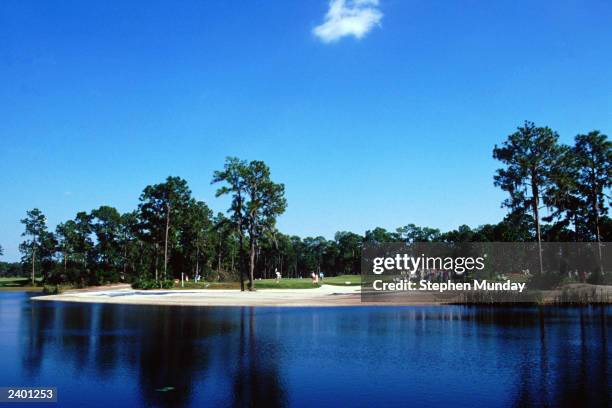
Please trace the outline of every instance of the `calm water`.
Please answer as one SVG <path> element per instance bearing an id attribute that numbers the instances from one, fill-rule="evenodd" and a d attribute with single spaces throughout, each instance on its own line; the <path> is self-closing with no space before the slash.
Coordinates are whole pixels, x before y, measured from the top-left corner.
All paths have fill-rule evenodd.
<path id="1" fill-rule="evenodd" d="M 611 347 L 612 307 L 569 309 L 501 309 L 449 307 L 299 308 L 214 308 L 105 305 L 33 302 L 26 293 L 0 293 L 0 386 L 58 386 L 59 406 L 113 407 L 126 406 L 242 406 L 251 404 L 265 406 L 426 406 L 430 407 L 543 406 L 610 406 L 612 400 Z M 158 391 L 164 387 L 175 387 L 167 392 Z"/>

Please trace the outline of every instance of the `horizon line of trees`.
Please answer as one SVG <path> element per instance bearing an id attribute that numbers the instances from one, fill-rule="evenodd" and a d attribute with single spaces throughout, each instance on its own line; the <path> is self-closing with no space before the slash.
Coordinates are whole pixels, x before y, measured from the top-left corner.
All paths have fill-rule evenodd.
<path id="1" fill-rule="evenodd" d="M 20 245 L 23 271 L 29 271 L 32 280 L 40 273 L 46 283 L 72 282 L 83 285 L 143 279 L 159 282 L 180 278 L 182 273 L 192 277 L 201 276 L 207 280 L 240 280 L 242 289 L 252 289 L 255 278 L 273 277 L 276 270 L 286 277 L 304 277 L 313 272 L 324 271 L 328 276 L 360 273 L 361 250 L 363 243 L 408 242 L 500 242 L 584 241 L 597 242 L 612 240 L 612 221 L 608 216 L 612 178 L 612 144 L 605 135 L 597 131 L 576 136 L 572 146 L 560 144 L 558 134 L 547 127 L 537 127 L 533 122 L 525 122 L 500 145 L 493 148 L 493 157 L 503 164 L 494 177 L 494 184 L 509 194 L 502 204 L 509 212 L 501 222 L 472 228 L 464 224 L 455 230 L 443 232 L 438 229 L 408 224 L 391 231 L 378 227 L 361 234 L 340 230 L 330 241 L 321 236 L 302 238 L 281 233 L 276 227 L 276 220 L 287 208 L 283 184 L 273 183 L 268 165 L 258 160 L 248 162 L 228 156 L 222 170 L 214 172 L 211 183 L 219 186 L 215 196 L 229 196 L 232 200 L 227 212 L 214 215 L 205 202 L 194 198 L 185 179 L 170 176 L 162 183 L 146 186 L 140 196 L 138 208 L 123 214 L 113 207 L 104 205 L 88 212 L 78 212 L 73 219 L 58 224 L 54 231 L 49 231 L 44 214 L 37 208 L 28 211 L 23 221 L 25 241 Z"/>

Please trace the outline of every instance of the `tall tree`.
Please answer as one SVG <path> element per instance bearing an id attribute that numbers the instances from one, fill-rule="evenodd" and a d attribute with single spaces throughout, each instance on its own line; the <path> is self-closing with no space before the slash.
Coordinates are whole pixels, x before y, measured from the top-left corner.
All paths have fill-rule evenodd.
<path id="1" fill-rule="evenodd" d="M 399 241 L 400 237 L 396 231 L 395 233 L 387 231 L 385 228 L 377 227 L 372 230 L 366 231 L 364 238 L 364 242 L 371 243 L 384 243 L 395 242 Z"/>
<path id="2" fill-rule="evenodd" d="M 74 253 L 76 261 L 80 266 L 82 270 L 79 272 L 81 284 L 86 284 L 85 280 L 91 282 L 95 280 L 91 273 L 90 267 L 93 261 L 93 251 L 94 244 L 92 238 L 91 216 L 86 211 L 81 211 L 76 214 L 74 221 L 76 225 L 76 232 L 75 253 Z"/>
<path id="3" fill-rule="evenodd" d="M 158 248 L 163 242 L 163 278 L 167 280 L 168 274 L 168 270 L 169 252 L 177 242 L 179 236 L 176 226 L 181 225 L 182 219 L 191 199 L 191 193 L 185 180 L 179 177 L 168 177 L 165 182 L 151 186 L 147 186 L 144 190 L 140 198 L 139 209 L 143 223 L 143 228 L 147 231 L 147 235 L 152 241 L 155 247 L 155 279 L 159 280 L 157 265 L 157 258 Z"/>
<path id="4" fill-rule="evenodd" d="M 218 189 L 217 196 L 228 194 L 232 194 L 232 202 L 229 210 L 231 218 L 235 225 L 240 238 L 241 254 L 244 254 L 243 243 L 244 237 L 248 235 L 249 268 L 248 277 L 248 289 L 253 290 L 254 273 L 256 261 L 255 257 L 258 241 L 265 232 L 273 230 L 277 216 L 283 213 L 286 207 L 286 200 L 284 196 L 284 185 L 275 183 L 270 178 L 270 171 L 267 165 L 261 161 L 251 161 L 248 165 L 245 161 L 229 157 L 226 161 L 223 171 L 216 171 L 213 176 L 213 183 L 223 182 L 227 184 Z M 241 255 L 241 264 L 244 265 L 244 255 Z M 241 272 L 241 282 L 243 281 L 244 272 Z M 241 284 L 241 290 L 244 290 L 244 283 Z"/>
<path id="5" fill-rule="evenodd" d="M 531 210 L 535 224 L 535 233 L 539 248 L 540 273 L 543 272 L 541 245 L 540 207 L 543 198 L 548 194 L 548 189 L 552 182 L 552 175 L 560 154 L 560 148 L 558 144 L 558 134 L 547 127 L 536 127 L 533 122 L 526 121 L 523 127 L 519 127 L 516 132 L 510 135 L 501 147 L 495 146 L 492 156 L 503 163 L 505 167 L 497 170 L 494 180 L 495 185 L 500 187 L 509 193 L 510 197 L 504 201 L 503 205 L 510 208 L 512 212 L 521 211 L 527 208 Z"/>
<path id="6" fill-rule="evenodd" d="M 342 273 L 351 274 L 355 274 L 359 273 L 363 241 L 363 237 L 355 233 L 344 231 L 336 232 L 334 239 L 336 240 L 338 261 L 337 264 Z"/>
<path id="7" fill-rule="evenodd" d="M 405 226 L 397 228 L 395 235 L 398 239 L 408 243 L 421 242 L 429 242 L 438 240 L 440 237 L 440 230 L 438 229 L 427 227 L 419 227 L 412 223 Z"/>
<path id="8" fill-rule="evenodd" d="M 121 215 L 114 207 L 106 206 L 102 206 L 97 209 L 91 211 L 90 219 L 92 231 L 95 235 L 96 241 L 94 256 L 96 261 L 103 271 L 110 273 L 115 273 L 120 270 L 122 258 L 121 237 L 122 232 L 121 227 Z"/>
<path id="9" fill-rule="evenodd" d="M 120 245 L 122 249 L 122 278 L 125 279 L 130 272 L 135 276 L 137 271 L 142 269 L 143 261 L 147 251 L 144 247 L 140 232 L 141 232 L 137 211 L 132 211 L 121 215 L 120 237 Z"/>
<path id="10" fill-rule="evenodd" d="M 246 198 L 245 183 L 246 162 L 234 157 L 227 157 L 222 171 L 214 171 L 212 183 L 226 183 L 216 191 L 216 197 L 229 194 L 232 198 L 231 204 L 228 213 L 230 213 L 230 219 L 234 226 L 239 239 L 238 248 L 239 246 L 239 257 L 240 283 L 241 291 L 245 291 L 244 282 L 244 278 L 246 274 L 246 265 L 244 243 L 245 230 L 244 225 L 246 211 L 245 206 Z"/>
<path id="11" fill-rule="evenodd" d="M 602 134 L 598 131 L 593 131 L 587 134 L 576 135 L 574 152 L 578 166 L 577 187 L 588 207 L 588 218 L 592 227 L 593 235 L 598 245 L 600 269 L 603 274 L 600 224 L 601 216 L 607 213 L 606 199 L 610 199 L 608 191 L 612 185 L 612 143 L 608 140 L 606 135 Z"/>
<path id="12" fill-rule="evenodd" d="M 208 260 L 209 238 L 212 226 L 211 221 L 212 212 L 203 201 L 191 200 L 184 217 L 183 221 L 181 239 L 184 254 L 184 258 L 189 262 L 190 270 L 193 270 L 194 276 L 201 276 L 202 265 L 201 260 Z"/>
<path id="13" fill-rule="evenodd" d="M 248 199 L 246 203 L 245 221 L 249 239 L 249 290 L 254 290 L 254 284 L 255 256 L 258 242 L 264 233 L 274 231 L 277 216 L 281 215 L 285 211 L 287 204 L 284 194 L 285 189 L 283 184 L 278 184 L 273 182 L 270 177 L 270 168 L 262 161 L 253 160 L 249 163 L 245 172 L 245 180 L 244 184 Z"/>
<path id="14" fill-rule="evenodd" d="M 473 241 L 476 233 L 476 231 L 472 230 L 469 226 L 465 225 L 460 225 L 457 230 L 448 231 L 448 232 L 441 234 L 440 239 L 441 241 L 446 242 L 456 243 L 463 242 L 469 242 Z"/>
<path id="15" fill-rule="evenodd" d="M 306 253 L 305 256 L 305 265 L 308 270 L 313 271 L 317 273 L 321 272 L 321 267 L 324 262 L 323 258 L 327 250 L 329 244 L 325 238 L 320 236 L 314 238 L 310 237 L 303 238 L 304 249 Z"/>
<path id="16" fill-rule="evenodd" d="M 46 218 L 38 208 L 34 208 L 26 213 L 26 217 L 20 221 L 24 225 L 25 229 L 21 236 L 30 237 L 20 245 L 20 249 L 24 256 L 24 258 L 28 258 L 31 263 L 31 281 L 32 285 L 35 285 L 36 264 L 36 258 L 42 251 L 43 236 L 47 233 Z"/>
<path id="17" fill-rule="evenodd" d="M 231 279 L 234 278 L 240 280 L 241 276 L 235 276 L 236 257 L 239 256 L 238 237 L 234 223 L 223 215 L 223 213 L 218 213 L 214 219 L 210 237 L 215 250 L 215 259 L 216 279 L 227 278 Z"/>
<path id="18" fill-rule="evenodd" d="M 585 204 L 578 187 L 578 175 L 580 170 L 575 150 L 567 146 L 560 146 L 560 152 L 559 159 L 551 174 L 551 182 L 545 202 L 550 211 L 549 216 L 541 218 L 546 222 L 555 221 L 553 225 L 549 227 L 549 231 L 560 231 L 572 224 L 574 225 L 574 241 L 579 241 L 583 235 L 584 224 Z"/>
<path id="19" fill-rule="evenodd" d="M 76 222 L 72 220 L 69 220 L 65 222 L 57 225 L 55 234 L 58 242 L 58 251 L 62 254 L 63 272 L 65 278 L 68 272 L 68 264 L 72 255 L 76 250 L 78 239 L 77 226 Z"/>

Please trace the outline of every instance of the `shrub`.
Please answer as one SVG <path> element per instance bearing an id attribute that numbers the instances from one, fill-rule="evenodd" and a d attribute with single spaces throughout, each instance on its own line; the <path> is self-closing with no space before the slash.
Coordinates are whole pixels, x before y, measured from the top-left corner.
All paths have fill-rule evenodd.
<path id="1" fill-rule="evenodd" d="M 156 281 L 152 279 L 144 278 L 140 278 L 132 283 L 132 288 L 137 289 L 142 289 L 146 290 L 153 289 L 171 289 L 174 285 L 174 280 L 164 280 Z"/>
<path id="2" fill-rule="evenodd" d="M 588 283 L 598 285 L 611 285 L 612 283 L 612 274 L 609 273 L 602 275 L 599 269 L 595 269 L 597 270 L 593 271 L 587 280 Z"/>
<path id="3" fill-rule="evenodd" d="M 564 277 L 557 273 L 546 273 L 544 274 L 536 274 L 530 279 L 528 287 L 535 289 L 541 289 L 543 290 L 552 289 L 560 285 Z"/>
<path id="4" fill-rule="evenodd" d="M 59 286 L 57 285 L 44 285 L 43 288 L 43 294 L 51 295 L 55 295 L 60 293 Z"/>

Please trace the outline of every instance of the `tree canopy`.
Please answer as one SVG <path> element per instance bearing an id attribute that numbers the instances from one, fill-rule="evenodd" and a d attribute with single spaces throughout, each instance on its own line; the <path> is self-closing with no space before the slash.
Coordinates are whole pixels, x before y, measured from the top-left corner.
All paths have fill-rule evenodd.
<path id="1" fill-rule="evenodd" d="M 313 272 L 324 272 L 328 276 L 360 273 L 361 252 L 364 244 L 394 242 L 491 242 L 542 241 L 612 241 L 612 221 L 608 216 L 612 175 L 612 144 L 604 133 L 594 131 L 576 136 L 572 146 L 559 144 L 559 137 L 552 129 L 525 122 L 500 145 L 493 148 L 493 156 L 502 164 L 494 176 L 493 183 L 508 194 L 502 205 L 508 209 L 507 215 L 498 223 L 471 227 L 464 224 L 448 232 L 404 221 L 395 229 L 376 227 L 359 234 L 349 231 L 338 231 L 331 240 L 321 236 L 301 237 L 281 233 L 277 227 L 277 220 L 287 209 L 284 184 L 273 181 L 270 169 L 263 161 L 247 161 L 232 157 L 226 158 L 223 169 L 213 173 L 212 183 L 218 185 L 216 196 L 227 196 L 231 199 L 226 213 L 213 214 L 206 202 L 194 197 L 186 180 L 171 176 L 159 183 L 143 188 L 137 209 L 122 213 L 112 206 L 104 205 L 90 211 L 79 211 L 73 218 L 58 224 L 53 232 L 49 232 L 43 212 L 35 208 L 27 212 L 23 220 L 22 267 L 34 278 L 40 274 L 49 283 L 70 282 L 87 285 L 109 282 L 148 280 L 159 283 L 184 276 L 209 280 L 240 280 L 242 288 L 253 289 L 256 279 L 274 276 L 275 270 L 288 277 L 306 277 Z"/>

